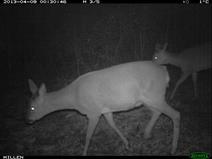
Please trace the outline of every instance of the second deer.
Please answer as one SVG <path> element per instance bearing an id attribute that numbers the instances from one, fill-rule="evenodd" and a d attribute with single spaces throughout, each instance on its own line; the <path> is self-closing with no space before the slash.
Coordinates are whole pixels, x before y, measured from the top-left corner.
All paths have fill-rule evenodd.
<path id="1" fill-rule="evenodd" d="M 184 80 L 190 75 L 192 75 L 192 78 L 194 86 L 194 94 L 196 98 L 197 96 L 197 73 L 200 71 L 205 70 L 211 68 L 211 56 L 212 52 L 211 47 L 211 43 L 207 43 L 202 45 L 186 49 L 180 53 L 176 55 L 171 53 L 167 51 L 167 44 L 166 42 L 162 48 L 159 48 L 156 44 L 155 52 L 153 56 L 153 61 L 154 61 L 159 64 L 169 64 L 174 65 L 181 68 L 182 74 L 180 78 L 177 82 L 171 94 L 170 98 L 171 100 L 174 96 L 177 89 Z"/>

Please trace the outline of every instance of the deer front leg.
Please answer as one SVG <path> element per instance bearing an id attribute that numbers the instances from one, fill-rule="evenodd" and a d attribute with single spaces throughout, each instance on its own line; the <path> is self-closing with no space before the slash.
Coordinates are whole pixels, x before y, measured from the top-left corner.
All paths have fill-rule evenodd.
<path id="1" fill-rule="evenodd" d="M 86 156 L 87 154 L 87 152 L 90 141 L 91 138 L 95 129 L 99 119 L 99 117 L 88 117 L 89 121 L 88 120 L 88 125 L 86 137 L 86 141 L 83 152 L 83 156 Z"/>
<path id="2" fill-rule="evenodd" d="M 172 99 L 173 98 L 176 91 L 180 84 L 188 77 L 190 73 L 183 73 L 181 77 L 176 84 L 174 90 L 173 88 L 173 92 L 171 94 L 170 99 Z"/>

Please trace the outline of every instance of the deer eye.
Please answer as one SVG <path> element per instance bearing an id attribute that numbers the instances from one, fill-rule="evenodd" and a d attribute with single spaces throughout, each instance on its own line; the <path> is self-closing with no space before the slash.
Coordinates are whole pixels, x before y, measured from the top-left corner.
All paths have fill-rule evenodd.
<path id="1" fill-rule="evenodd" d="M 156 61 L 157 57 L 157 56 L 155 56 L 154 58 Z"/>
<path id="2" fill-rule="evenodd" d="M 35 107 L 33 106 L 31 106 L 30 110 L 33 111 L 35 110 Z"/>

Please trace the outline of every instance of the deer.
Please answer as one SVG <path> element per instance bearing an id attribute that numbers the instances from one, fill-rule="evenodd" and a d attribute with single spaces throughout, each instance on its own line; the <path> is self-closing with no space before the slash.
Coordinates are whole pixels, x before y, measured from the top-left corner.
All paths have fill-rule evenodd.
<path id="1" fill-rule="evenodd" d="M 120 137 L 128 150 L 129 146 L 127 139 L 117 127 L 113 119 L 113 112 L 128 111 L 136 107 L 143 105 L 150 109 L 152 116 L 144 131 L 144 138 L 147 139 L 151 137 L 151 132 L 156 121 L 162 113 L 169 117 L 173 122 L 173 134 L 171 154 L 175 154 L 179 137 L 180 117 L 180 113 L 166 103 L 164 96 L 170 79 L 166 66 L 162 66 L 150 61 L 136 61 L 134 62 L 124 63 L 84 74 L 79 77 L 67 86 L 56 91 L 48 92 L 44 83 L 38 88 L 34 82 L 30 79 L 28 79 L 29 87 L 33 97 L 28 108 L 27 119 L 28 123 L 32 124 L 48 114 L 58 110 L 77 110 L 81 114 L 87 116 L 88 122 L 85 144 L 83 152 L 83 156 L 87 155 L 87 152 L 90 141 L 95 129 L 101 115 L 103 115 L 111 127 Z"/>
<path id="2" fill-rule="evenodd" d="M 211 43 L 207 43 L 194 47 L 188 48 L 182 51 L 181 53 L 177 54 L 173 54 L 167 51 L 168 42 L 167 44 L 166 42 L 162 48 L 160 48 L 157 44 L 154 52 L 152 60 L 157 63 L 162 65 L 164 64 L 168 64 L 176 66 L 180 68 L 181 70 L 181 76 L 175 85 L 175 86 L 170 96 L 170 99 L 174 99 L 173 98 L 179 86 L 192 74 L 192 78 L 194 90 L 194 97 L 196 98 L 198 97 L 197 86 L 197 73 L 204 70 L 210 69 L 212 65 L 211 66 L 211 61 L 212 55 L 211 57 L 212 52 L 211 47 Z"/>

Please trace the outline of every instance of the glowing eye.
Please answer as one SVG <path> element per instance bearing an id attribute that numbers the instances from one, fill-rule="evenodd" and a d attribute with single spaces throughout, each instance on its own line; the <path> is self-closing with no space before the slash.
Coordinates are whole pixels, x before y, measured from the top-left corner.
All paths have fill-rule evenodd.
<path id="1" fill-rule="evenodd" d="M 157 56 L 155 56 L 154 58 L 156 61 L 157 57 Z"/>
<path id="2" fill-rule="evenodd" d="M 33 111 L 36 109 L 32 106 L 31 109 Z"/>

